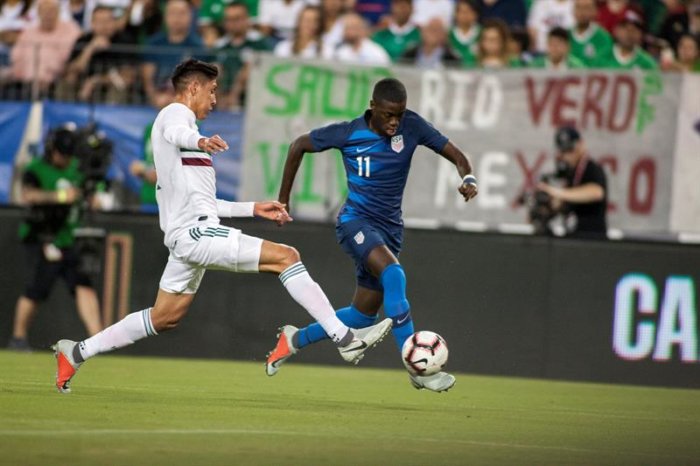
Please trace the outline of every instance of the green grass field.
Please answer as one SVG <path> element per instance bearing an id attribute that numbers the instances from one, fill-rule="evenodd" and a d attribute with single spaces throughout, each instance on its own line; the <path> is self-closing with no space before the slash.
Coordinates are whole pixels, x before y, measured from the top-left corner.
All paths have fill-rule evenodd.
<path id="1" fill-rule="evenodd" d="M 20 354 L 0 351 L 0 464 L 5 465 L 304 465 L 613 465 L 700 465 L 700 391 L 543 381 L 458 374 L 457 386 L 446 395 L 413 390 L 402 371 L 327 367 L 288 364 L 274 379 L 265 376 L 261 364 L 233 362 L 108 356 L 89 361 L 74 380 L 72 395 L 59 395 L 53 388 L 54 359 L 50 353 Z"/>

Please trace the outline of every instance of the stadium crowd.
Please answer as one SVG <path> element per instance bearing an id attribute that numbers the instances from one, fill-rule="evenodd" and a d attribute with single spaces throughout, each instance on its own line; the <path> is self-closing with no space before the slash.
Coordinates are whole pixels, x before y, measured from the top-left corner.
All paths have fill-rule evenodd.
<path id="1" fill-rule="evenodd" d="M 49 95 L 59 99 L 90 101 L 132 102 L 135 95 L 159 108 L 174 98 L 168 79 L 173 66 L 189 55 L 218 63 L 222 69 L 220 105 L 228 109 L 242 105 L 252 52 L 269 51 L 280 57 L 311 58 L 378 65 L 406 64 L 424 68 L 451 67 L 497 69 L 528 67 L 552 69 L 594 68 L 627 69 L 633 68 L 685 72 L 700 72 L 700 0 L 479 0 L 192 0 L 0 0 L 0 74 L 1 98 L 21 98 Z"/>

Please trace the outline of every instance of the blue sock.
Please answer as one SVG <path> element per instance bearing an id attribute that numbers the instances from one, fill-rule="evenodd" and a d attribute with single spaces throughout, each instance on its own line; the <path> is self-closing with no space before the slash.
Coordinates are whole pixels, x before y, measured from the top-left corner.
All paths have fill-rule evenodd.
<path id="1" fill-rule="evenodd" d="M 369 316 L 361 312 L 352 305 L 341 309 L 336 312 L 338 319 L 350 328 L 364 328 L 374 324 L 379 316 Z M 299 330 L 296 336 L 295 346 L 300 349 L 308 345 L 328 338 L 328 336 L 318 322 L 312 324 Z"/>
<path id="2" fill-rule="evenodd" d="M 403 269 L 400 264 L 392 264 L 385 268 L 381 275 L 380 279 L 384 289 L 384 311 L 386 316 L 392 319 L 393 323 L 392 332 L 400 352 L 404 343 L 414 332 L 414 328 L 410 312 L 410 305 L 406 297 L 406 277 Z"/>

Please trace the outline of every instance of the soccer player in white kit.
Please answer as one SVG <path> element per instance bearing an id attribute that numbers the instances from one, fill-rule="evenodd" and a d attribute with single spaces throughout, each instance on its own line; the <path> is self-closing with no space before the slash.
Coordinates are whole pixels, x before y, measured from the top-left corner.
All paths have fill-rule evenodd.
<path id="1" fill-rule="evenodd" d="M 62 393 L 70 392 L 70 382 L 82 363 L 95 355 L 124 347 L 144 338 L 175 328 L 187 312 L 206 270 L 211 269 L 239 272 L 265 272 L 277 274 L 290 295 L 316 319 L 336 344 L 341 355 L 347 362 L 356 363 L 363 357 L 366 350 L 381 341 L 391 328 L 391 319 L 386 319 L 375 326 L 360 330 L 350 329 L 336 317 L 334 309 L 320 287 L 309 275 L 294 248 L 246 235 L 239 230 L 218 224 L 220 217 L 261 217 L 282 224 L 292 220 L 282 203 L 274 202 L 229 202 L 216 199 L 215 174 L 212 164 L 212 156 L 229 148 L 220 136 L 204 137 L 198 131 L 196 120 L 205 118 L 215 105 L 218 70 L 214 65 L 192 59 L 182 63 L 175 68 L 172 79 L 176 94 L 175 102 L 162 109 L 155 120 L 152 131 L 152 141 L 157 177 L 157 198 L 160 222 L 170 254 L 160 282 L 155 304 L 151 307 L 128 315 L 124 319 L 83 341 L 59 340 L 54 347 L 57 364 L 56 387 Z"/>

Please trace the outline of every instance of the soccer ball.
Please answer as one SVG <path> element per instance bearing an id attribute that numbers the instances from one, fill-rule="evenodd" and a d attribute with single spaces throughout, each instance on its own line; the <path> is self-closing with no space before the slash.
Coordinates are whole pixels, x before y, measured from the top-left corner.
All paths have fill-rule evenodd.
<path id="1" fill-rule="evenodd" d="M 439 335 L 431 331 L 419 331 L 410 336 L 404 343 L 402 349 L 402 358 L 405 366 L 410 373 L 414 375 L 425 376 L 434 374 L 440 371 L 446 365 L 448 358 L 448 349 L 445 340 Z"/>

